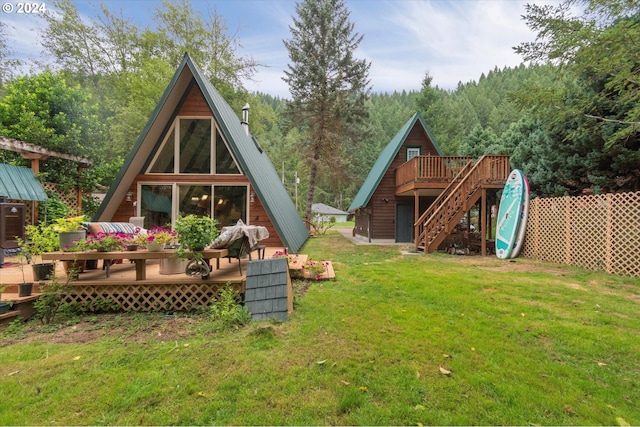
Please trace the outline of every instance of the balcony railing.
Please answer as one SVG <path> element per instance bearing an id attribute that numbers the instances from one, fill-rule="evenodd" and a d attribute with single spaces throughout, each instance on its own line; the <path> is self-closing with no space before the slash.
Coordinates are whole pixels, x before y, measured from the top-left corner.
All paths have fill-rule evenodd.
<path id="1" fill-rule="evenodd" d="M 419 182 L 427 182 L 448 183 L 471 161 L 471 157 L 455 156 L 417 156 L 403 164 L 396 170 L 396 187 Z"/>

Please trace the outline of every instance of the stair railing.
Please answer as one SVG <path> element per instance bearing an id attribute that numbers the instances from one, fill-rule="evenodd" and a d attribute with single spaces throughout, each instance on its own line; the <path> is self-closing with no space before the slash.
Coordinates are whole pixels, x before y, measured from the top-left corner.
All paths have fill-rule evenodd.
<path id="1" fill-rule="evenodd" d="M 427 210 L 421 218 L 425 217 L 424 222 L 417 224 L 421 231 L 416 230 L 416 249 L 423 242 L 425 253 L 435 250 L 434 246 L 443 240 L 442 233 L 449 233 L 457 224 L 455 220 L 458 214 L 469 209 L 468 202 L 484 184 L 505 182 L 510 172 L 509 167 L 509 156 L 483 156 L 473 166 L 466 170 L 466 174 L 460 180 L 453 189 L 449 188 L 442 193 L 444 197 L 432 211 Z"/>

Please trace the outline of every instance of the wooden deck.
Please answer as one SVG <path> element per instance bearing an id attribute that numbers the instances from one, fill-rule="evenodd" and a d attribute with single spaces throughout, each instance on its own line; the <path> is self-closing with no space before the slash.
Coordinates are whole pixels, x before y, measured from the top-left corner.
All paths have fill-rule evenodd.
<path id="1" fill-rule="evenodd" d="M 90 306 L 98 301 L 103 303 L 108 301 L 119 309 L 130 311 L 144 311 L 163 310 L 172 311 L 193 309 L 197 306 L 207 306 L 217 294 L 220 287 L 229 283 L 243 293 L 246 281 L 246 269 L 249 256 L 240 259 L 242 274 L 240 272 L 237 259 L 220 259 L 219 268 L 212 262 L 212 270 L 208 278 L 204 279 L 187 276 L 182 269 L 173 274 L 161 274 L 160 259 L 145 259 L 145 277 L 141 280 L 137 274 L 135 262 L 125 259 L 110 266 L 109 278 L 100 260 L 96 269 L 85 269 L 70 285 L 71 291 L 67 296 L 65 302 L 82 304 Z M 0 268 L 3 284 L 8 285 L 3 301 L 7 299 L 15 286 L 17 294 L 17 284 L 23 282 L 20 267 Z M 56 277 L 61 284 L 67 282 L 67 274 L 59 261 L 56 268 Z M 24 270 L 26 281 L 33 281 L 31 267 L 27 265 Z M 283 248 L 266 248 L 265 259 L 270 257 Z M 40 284 L 35 282 L 33 295 L 37 296 Z M 257 253 L 253 252 L 252 259 L 257 259 Z"/>

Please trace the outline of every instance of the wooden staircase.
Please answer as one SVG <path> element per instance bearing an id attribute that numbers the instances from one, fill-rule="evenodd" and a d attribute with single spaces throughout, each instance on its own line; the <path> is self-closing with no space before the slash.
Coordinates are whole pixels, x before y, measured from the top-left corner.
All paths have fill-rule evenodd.
<path id="1" fill-rule="evenodd" d="M 456 227 L 462 218 L 478 201 L 485 193 L 482 189 L 499 189 L 503 188 L 510 172 L 509 156 L 483 156 L 475 163 L 469 162 L 461 169 L 448 186 L 414 224 L 416 250 L 421 250 L 427 253 L 433 253 L 445 239 Z"/>

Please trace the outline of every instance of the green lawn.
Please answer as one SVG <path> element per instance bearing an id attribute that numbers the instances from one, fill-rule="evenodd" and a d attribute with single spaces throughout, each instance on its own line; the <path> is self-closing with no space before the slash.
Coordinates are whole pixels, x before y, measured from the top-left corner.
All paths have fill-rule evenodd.
<path id="1" fill-rule="evenodd" d="M 57 329 L 30 324 L 4 332 L 0 349 L 0 425 L 156 424 L 293 425 L 614 425 L 640 425 L 640 281 L 529 260 L 501 261 L 491 257 L 460 257 L 444 255 L 402 255 L 399 247 L 354 246 L 332 230 L 325 235 L 310 240 L 301 252 L 334 262 L 336 281 L 296 283 L 295 311 L 287 323 L 260 323 L 233 331 L 219 331 L 207 316 L 115 314 L 62 319 Z"/>

